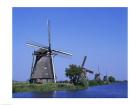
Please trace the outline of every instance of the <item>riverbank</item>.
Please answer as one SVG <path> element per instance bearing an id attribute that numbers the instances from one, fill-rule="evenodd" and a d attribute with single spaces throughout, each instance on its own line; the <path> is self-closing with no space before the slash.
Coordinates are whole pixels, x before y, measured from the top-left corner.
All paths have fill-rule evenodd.
<path id="1" fill-rule="evenodd" d="M 60 91 L 56 91 L 40 92 L 29 92 L 31 91 L 27 92 L 16 92 L 12 94 L 12 97 L 15 98 L 127 98 L 128 96 L 128 83 L 126 82 L 116 82 L 118 83 L 113 83 L 106 85 L 90 86 L 89 88 L 85 89 L 83 89 L 71 91 L 64 90 Z"/>
<path id="2" fill-rule="evenodd" d="M 68 83 L 54 83 L 40 84 L 32 84 L 25 82 L 22 82 L 18 83 L 13 83 L 13 85 L 12 89 L 13 93 L 16 92 L 45 92 L 52 91 L 67 90 L 75 90 L 84 89 L 84 87 L 79 85 L 76 86 L 72 84 Z"/>
<path id="3" fill-rule="evenodd" d="M 76 85 L 69 83 L 55 83 L 39 84 L 31 84 L 27 82 L 15 82 L 17 83 L 13 83 L 12 89 L 13 93 L 18 92 L 47 92 L 52 91 L 67 90 L 78 90 L 85 89 L 88 88 L 80 85 Z M 91 80 L 89 82 L 89 86 L 93 86 L 104 85 L 110 84 L 109 82 L 105 82 L 101 81 L 99 82 Z"/>

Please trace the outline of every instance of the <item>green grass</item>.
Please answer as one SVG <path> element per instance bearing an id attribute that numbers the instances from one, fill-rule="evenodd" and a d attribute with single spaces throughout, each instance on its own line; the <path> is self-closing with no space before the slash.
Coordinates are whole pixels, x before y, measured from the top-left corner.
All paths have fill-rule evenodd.
<path id="1" fill-rule="evenodd" d="M 24 82 L 25 83 L 21 82 L 19 83 L 13 83 L 13 89 L 12 87 L 13 92 L 35 92 L 33 91 L 40 92 L 54 91 L 57 90 L 71 90 L 84 89 L 84 87 L 79 85 L 76 86 L 72 84 L 68 83 L 54 83 L 40 84 L 31 84 Z"/>
<path id="2" fill-rule="evenodd" d="M 92 86 L 103 85 L 109 84 L 109 82 L 99 81 L 98 82 L 94 80 L 89 80 L 89 86 Z"/>

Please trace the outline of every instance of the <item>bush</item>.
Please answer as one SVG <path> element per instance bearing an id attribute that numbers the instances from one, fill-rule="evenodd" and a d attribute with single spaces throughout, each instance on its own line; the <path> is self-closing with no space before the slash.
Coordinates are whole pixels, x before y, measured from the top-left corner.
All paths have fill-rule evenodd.
<path id="1" fill-rule="evenodd" d="M 95 86 L 100 85 L 109 84 L 104 82 L 105 81 L 102 81 L 90 80 L 89 82 L 89 86 Z"/>
<path id="2" fill-rule="evenodd" d="M 116 77 L 110 76 L 108 78 L 109 82 L 111 82 L 111 83 L 116 81 L 115 78 Z"/>

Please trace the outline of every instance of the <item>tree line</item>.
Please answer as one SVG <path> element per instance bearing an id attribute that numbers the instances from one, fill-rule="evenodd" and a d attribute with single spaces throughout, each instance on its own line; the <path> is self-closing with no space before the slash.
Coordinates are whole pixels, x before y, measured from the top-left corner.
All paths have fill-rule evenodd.
<path id="1" fill-rule="evenodd" d="M 74 84 L 75 85 L 82 85 L 87 87 L 88 85 L 88 81 L 89 81 L 86 77 L 86 73 L 83 69 L 82 67 L 72 64 L 70 65 L 69 66 L 69 67 L 65 69 L 65 73 L 66 77 L 68 77 L 70 81 L 69 82 Z M 100 79 L 102 78 L 96 78 L 100 75 L 96 74 L 95 73 L 93 81 L 97 82 L 98 83 L 103 83 L 101 82 L 106 83 L 111 83 L 116 81 L 115 77 L 111 76 L 104 76 L 103 80 Z"/>

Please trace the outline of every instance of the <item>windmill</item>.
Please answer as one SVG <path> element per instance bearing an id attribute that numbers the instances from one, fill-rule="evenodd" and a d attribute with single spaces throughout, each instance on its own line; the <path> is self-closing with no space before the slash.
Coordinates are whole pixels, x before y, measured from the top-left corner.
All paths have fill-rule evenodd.
<path id="1" fill-rule="evenodd" d="M 98 67 L 98 73 L 96 73 L 94 79 L 97 81 L 101 81 L 101 74 L 99 70 L 99 64 Z"/>
<path id="2" fill-rule="evenodd" d="M 33 47 L 35 47 L 39 49 L 35 51 L 34 51 L 32 55 L 33 55 L 32 68 L 31 67 L 30 83 L 43 83 L 52 82 L 56 82 L 56 77 L 54 68 L 53 57 L 56 55 L 60 54 L 72 56 L 72 54 L 65 52 L 64 52 L 60 50 L 52 49 L 51 44 L 51 39 L 50 35 L 51 37 L 50 30 L 50 23 L 48 19 L 48 46 L 45 46 L 41 44 L 31 43 L 26 43 L 26 45 Z"/>
<path id="3" fill-rule="evenodd" d="M 103 78 L 104 83 L 105 82 L 109 82 L 108 81 L 107 71 L 106 74 Z"/>
<path id="4" fill-rule="evenodd" d="M 86 68 L 84 68 L 85 62 L 87 58 L 87 56 L 85 56 L 83 61 L 81 67 L 83 70 L 83 72 L 82 72 L 80 77 L 83 79 L 89 79 L 87 77 L 87 73 L 93 74 L 93 71 L 90 70 Z"/>

